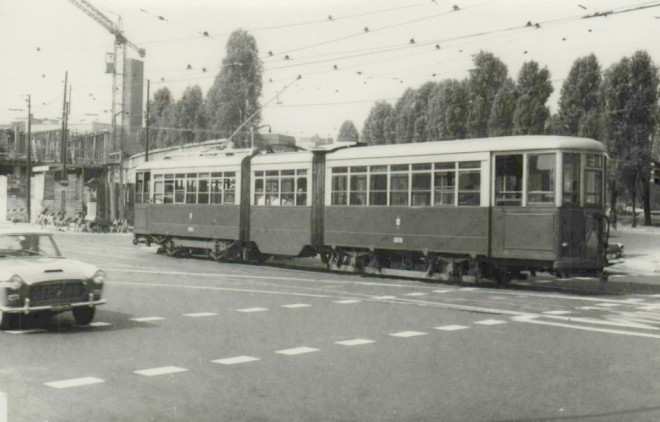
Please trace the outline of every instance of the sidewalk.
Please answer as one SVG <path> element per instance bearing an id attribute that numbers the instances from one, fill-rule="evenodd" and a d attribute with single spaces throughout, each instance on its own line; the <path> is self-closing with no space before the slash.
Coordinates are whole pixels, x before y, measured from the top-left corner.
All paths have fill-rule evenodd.
<path id="1" fill-rule="evenodd" d="M 620 225 L 617 230 L 613 230 L 610 234 L 610 243 L 620 242 L 624 245 L 625 254 L 622 260 L 609 268 L 616 271 L 652 274 L 657 273 L 660 278 L 660 227 L 654 227 L 640 226 L 633 228 L 629 225 Z"/>

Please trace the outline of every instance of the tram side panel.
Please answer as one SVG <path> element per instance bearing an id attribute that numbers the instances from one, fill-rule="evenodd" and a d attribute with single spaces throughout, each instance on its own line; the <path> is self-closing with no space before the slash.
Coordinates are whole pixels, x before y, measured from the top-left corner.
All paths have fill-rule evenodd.
<path id="1" fill-rule="evenodd" d="M 557 208 L 535 208 L 512 207 L 493 207 L 491 213 L 491 257 L 496 258 L 553 262 L 557 256 L 558 232 L 558 222 L 559 214 Z"/>
<path id="2" fill-rule="evenodd" d="M 326 207 L 324 239 L 326 245 L 359 248 L 366 248 L 405 251 L 414 251 L 476 256 L 488 254 L 488 207 L 442 208 L 438 207 L 420 208 L 373 207 L 360 207 L 342 206 L 340 207 Z"/>
<path id="3" fill-rule="evenodd" d="M 284 206 L 272 207 L 251 207 L 250 216 L 250 240 L 257 244 L 260 252 L 268 254 L 294 256 L 298 256 L 305 246 L 311 244 L 311 207 L 307 206 L 303 207 Z"/>
<path id="4" fill-rule="evenodd" d="M 238 205 L 226 205 L 160 204 L 150 206 L 147 218 L 147 233 L 154 235 L 163 235 L 181 237 L 212 239 L 235 240 L 239 239 L 239 222 L 240 210 Z"/>

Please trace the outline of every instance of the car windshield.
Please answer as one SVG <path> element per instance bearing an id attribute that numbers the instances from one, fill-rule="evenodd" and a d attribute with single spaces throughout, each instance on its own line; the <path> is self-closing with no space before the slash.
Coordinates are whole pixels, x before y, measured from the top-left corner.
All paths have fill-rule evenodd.
<path id="1" fill-rule="evenodd" d="M 27 257 L 32 256 L 37 257 L 41 256 L 52 257 L 61 257 L 60 252 L 51 236 L 46 234 L 10 234 L 8 235 L 0 235 L 0 258 L 15 257 Z"/>

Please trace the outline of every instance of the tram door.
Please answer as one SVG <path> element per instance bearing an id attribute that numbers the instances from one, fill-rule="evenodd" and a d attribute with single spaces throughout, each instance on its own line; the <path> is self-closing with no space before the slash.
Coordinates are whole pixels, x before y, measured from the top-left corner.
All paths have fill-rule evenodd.
<path id="1" fill-rule="evenodd" d="M 150 199 L 150 172 L 136 172 L 135 195 L 134 220 L 134 227 L 135 231 L 139 232 L 139 230 L 146 230 L 148 226 L 148 214 Z"/>

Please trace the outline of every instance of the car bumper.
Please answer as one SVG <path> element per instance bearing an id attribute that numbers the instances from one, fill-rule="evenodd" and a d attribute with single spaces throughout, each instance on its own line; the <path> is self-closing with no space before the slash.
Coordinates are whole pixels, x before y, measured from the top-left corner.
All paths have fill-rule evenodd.
<path id="1" fill-rule="evenodd" d="M 4 305 L 0 305 L 0 311 L 8 313 L 21 313 L 28 314 L 34 312 L 45 311 L 62 312 L 70 310 L 76 307 L 93 307 L 107 303 L 106 299 L 101 299 L 93 300 L 93 297 L 90 295 L 89 301 L 71 303 L 36 306 L 31 306 L 29 299 L 26 299 L 24 305 L 20 307 L 13 307 Z"/>

